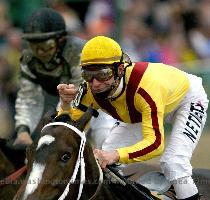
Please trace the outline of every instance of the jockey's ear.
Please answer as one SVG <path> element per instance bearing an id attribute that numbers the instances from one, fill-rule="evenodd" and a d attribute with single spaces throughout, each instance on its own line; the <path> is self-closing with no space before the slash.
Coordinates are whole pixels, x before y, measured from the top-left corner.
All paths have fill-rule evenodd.
<path id="1" fill-rule="evenodd" d="M 67 122 L 68 123 L 72 121 L 70 117 L 69 113 L 63 113 L 63 114 L 56 116 L 53 121 L 56 122 Z"/>
<path id="2" fill-rule="evenodd" d="M 85 128 L 85 127 L 90 120 L 93 115 L 93 110 L 92 106 L 89 106 L 85 113 L 81 116 L 83 117 L 80 117 L 80 119 L 76 121 L 76 126 L 79 130 L 83 131 Z"/>

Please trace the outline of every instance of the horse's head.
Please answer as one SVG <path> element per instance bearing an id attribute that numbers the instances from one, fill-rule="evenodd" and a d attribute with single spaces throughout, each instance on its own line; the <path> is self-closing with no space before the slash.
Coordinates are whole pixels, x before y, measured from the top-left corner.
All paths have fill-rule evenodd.
<path id="1" fill-rule="evenodd" d="M 66 186 L 70 181 L 74 175 L 75 166 L 78 161 L 78 157 L 79 151 L 81 154 L 81 145 L 84 146 L 85 142 L 85 135 L 83 131 L 87 123 L 90 119 L 92 115 L 92 110 L 90 107 L 86 112 L 78 121 L 74 121 L 70 119 L 69 115 L 65 114 L 56 117 L 54 122 L 47 124 L 42 130 L 41 136 L 37 142 L 35 143 L 28 149 L 27 154 L 28 163 L 27 165 L 28 169 L 28 173 L 25 182 L 21 188 L 21 192 L 17 194 L 16 199 L 25 200 L 48 200 L 61 199 L 65 199 L 61 197 L 61 196 L 65 190 Z M 71 190 L 79 185 L 73 184 L 70 189 Z"/>

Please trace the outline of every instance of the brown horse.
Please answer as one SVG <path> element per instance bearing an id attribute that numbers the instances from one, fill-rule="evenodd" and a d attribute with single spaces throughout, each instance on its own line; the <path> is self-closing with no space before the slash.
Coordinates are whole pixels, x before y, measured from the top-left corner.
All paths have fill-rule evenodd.
<path id="1" fill-rule="evenodd" d="M 84 129 L 91 116 L 91 109 L 89 109 L 78 121 L 69 121 L 69 115 L 62 115 L 56 118 L 56 122 L 50 123 L 43 128 L 41 136 L 37 143 L 34 143 L 27 152 L 28 164 L 28 173 L 24 183 L 14 198 L 16 200 L 69 200 L 80 199 L 84 200 L 88 199 L 93 200 L 108 199 L 126 199 L 135 199 L 152 200 L 157 199 L 144 187 L 140 185 L 136 185 L 131 181 L 132 185 L 128 184 L 124 179 L 119 179 L 114 176 L 114 181 L 106 178 L 101 171 L 93 154 L 91 145 L 86 141 L 85 134 L 81 133 Z M 130 178 L 137 181 L 140 175 L 137 173 Z M 132 171 L 139 170 L 139 165 L 133 165 L 134 169 L 126 169 Z M 204 188 L 203 193 L 206 196 L 207 187 Z M 68 121 L 70 123 L 64 123 L 60 121 Z M 200 170 L 195 173 L 200 175 Z M 145 169 L 145 164 L 141 166 Z"/>

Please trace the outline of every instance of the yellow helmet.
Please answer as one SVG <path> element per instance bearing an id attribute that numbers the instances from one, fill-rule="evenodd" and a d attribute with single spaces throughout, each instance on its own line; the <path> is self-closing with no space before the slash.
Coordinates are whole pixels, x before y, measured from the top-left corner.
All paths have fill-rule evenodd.
<path id="1" fill-rule="evenodd" d="M 120 62 L 122 58 L 122 54 L 123 54 L 120 46 L 117 42 L 112 39 L 108 37 L 102 36 L 96 36 L 87 42 L 83 48 L 81 55 L 81 64 L 79 64 L 83 67 L 87 65 L 98 64 L 111 64 L 116 62 Z"/>

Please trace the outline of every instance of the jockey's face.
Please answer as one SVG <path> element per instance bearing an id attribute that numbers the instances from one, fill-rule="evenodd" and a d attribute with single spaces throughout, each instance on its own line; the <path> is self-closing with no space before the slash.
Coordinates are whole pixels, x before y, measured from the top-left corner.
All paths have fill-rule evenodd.
<path id="1" fill-rule="evenodd" d="M 94 77 L 90 83 L 89 81 L 89 83 L 91 90 L 94 94 L 103 92 L 107 91 L 111 89 L 114 82 L 114 78 L 113 76 L 108 80 L 104 81 L 100 81 L 95 78 Z"/>
<path id="2" fill-rule="evenodd" d="M 54 56 L 56 52 L 57 48 L 57 43 L 55 39 L 47 39 L 49 40 L 39 41 L 29 41 L 29 45 L 35 57 L 36 57 L 42 61 L 44 63 L 48 63 Z"/>
<path id="3" fill-rule="evenodd" d="M 114 81 L 114 77 L 113 66 L 111 65 L 98 65 L 93 66 L 90 66 L 82 69 L 82 77 L 88 82 L 93 93 L 99 93 L 104 92 L 111 89 L 111 87 Z"/>

